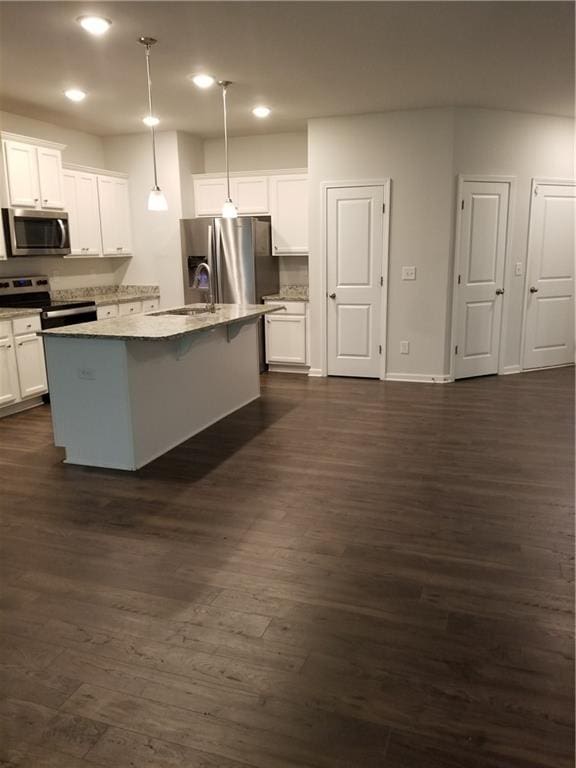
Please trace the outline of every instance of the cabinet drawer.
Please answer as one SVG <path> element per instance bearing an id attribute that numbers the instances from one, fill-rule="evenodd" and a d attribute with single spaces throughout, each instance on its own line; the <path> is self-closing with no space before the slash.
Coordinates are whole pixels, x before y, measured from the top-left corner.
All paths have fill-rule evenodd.
<path id="1" fill-rule="evenodd" d="M 6 338 L 12 336 L 13 331 L 12 330 L 12 322 L 9 320 L 2 320 L 0 323 L 0 338 Z"/>
<path id="2" fill-rule="evenodd" d="M 28 334 L 41 329 L 41 325 L 40 316 L 38 314 L 25 317 L 14 318 L 12 322 L 14 335 L 24 334 Z"/>
<path id="3" fill-rule="evenodd" d="M 306 318 L 301 316 L 285 315 L 268 315 L 265 322 L 266 340 L 266 359 L 268 363 L 306 364 L 307 360 L 306 349 Z"/>
<path id="4" fill-rule="evenodd" d="M 107 305 L 102 305 L 97 308 L 97 316 L 98 320 L 103 319 L 110 318 L 118 316 L 119 312 L 119 304 L 109 304 Z"/>
<path id="5" fill-rule="evenodd" d="M 125 316 L 133 314 L 135 315 L 142 312 L 142 301 L 135 301 L 133 302 L 119 303 L 119 316 Z"/>
<path id="6" fill-rule="evenodd" d="M 156 311 L 159 307 L 159 301 L 156 297 L 155 299 L 143 300 L 142 304 L 144 313 L 149 312 Z"/>
<path id="7" fill-rule="evenodd" d="M 288 302 L 284 301 L 265 301 L 266 305 L 272 307 L 279 307 L 283 308 L 276 312 L 271 316 L 292 315 L 305 315 L 306 311 L 307 303 L 299 301 Z"/>

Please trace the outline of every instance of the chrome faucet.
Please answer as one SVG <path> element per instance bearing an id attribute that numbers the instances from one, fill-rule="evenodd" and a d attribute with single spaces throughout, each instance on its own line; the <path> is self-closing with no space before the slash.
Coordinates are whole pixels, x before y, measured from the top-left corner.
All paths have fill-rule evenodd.
<path id="1" fill-rule="evenodd" d="M 216 311 L 214 300 L 214 297 L 212 281 L 212 274 L 210 266 L 207 262 L 202 262 L 197 266 L 194 277 L 193 288 L 200 288 L 200 273 L 202 269 L 206 271 L 208 282 L 208 310 L 213 313 Z"/>

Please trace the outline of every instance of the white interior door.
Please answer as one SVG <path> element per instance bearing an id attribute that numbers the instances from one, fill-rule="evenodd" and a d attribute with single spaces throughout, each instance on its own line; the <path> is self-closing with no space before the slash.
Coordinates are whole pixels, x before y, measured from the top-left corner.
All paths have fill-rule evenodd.
<path id="1" fill-rule="evenodd" d="M 460 225 L 456 256 L 457 281 L 454 306 L 455 318 L 455 354 L 454 377 L 459 378 L 498 373 L 498 368 L 504 285 L 504 276 L 509 210 L 510 184 L 506 182 L 480 181 L 463 181 L 459 205 Z"/>
<path id="2" fill-rule="evenodd" d="M 328 188 L 326 204 L 326 235 L 328 308 L 327 313 L 328 375 L 380 377 L 380 358 L 384 337 L 382 330 L 384 225 L 385 186 L 380 186 Z"/>
<path id="3" fill-rule="evenodd" d="M 574 361 L 574 276 L 576 184 L 542 183 L 535 181 L 533 187 L 528 246 L 527 301 L 525 319 L 524 367 L 529 369 L 566 364 Z"/>

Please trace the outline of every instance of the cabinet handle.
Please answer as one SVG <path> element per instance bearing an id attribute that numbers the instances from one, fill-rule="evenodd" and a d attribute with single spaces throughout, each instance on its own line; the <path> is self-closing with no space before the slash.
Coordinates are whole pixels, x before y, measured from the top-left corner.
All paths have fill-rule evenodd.
<path id="1" fill-rule="evenodd" d="M 8 347 L 6 348 L 11 349 L 12 347 L 12 345 L 10 344 L 6 346 Z"/>
<path id="2" fill-rule="evenodd" d="M 22 346 L 23 344 L 24 343 L 20 342 L 19 341 L 18 346 Z"/>
<path id="3" fill-rule="evenodd" d="M 26 324 L 28 325 L 25 327 L 30 328 L 33 326 L 31 324 Z"/>
<path id="4" fill-rule="evenodd" d="M 34 203 L 38 203 L 39 202 L 39 198 L 34 198 L 33 201 Z"/>
<path id="5" fill-rule="evenodd" d="M 44 199 L 43 202 L 46 203 L 48 202 L 48 199 Z"/>

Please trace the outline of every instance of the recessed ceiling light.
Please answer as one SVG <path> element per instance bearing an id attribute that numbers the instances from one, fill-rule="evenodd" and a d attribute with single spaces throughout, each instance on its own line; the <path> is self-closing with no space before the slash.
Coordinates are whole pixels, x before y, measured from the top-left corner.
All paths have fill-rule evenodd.
<path id="1" fill-rule="evenodd" d="M 194 84 L 198 87 L 203 89 L 208 88 L 215 83 L 215 78 L 207 74 L 198 74 L 191 77 Z"/>
<path id="2" fill-rule="evenodd" d="M 69 89 L 65 91 L 65 96 L 72 101 L 76 102 L 80 102 L 84 100 L 86 96 L 85 92 L 79 89 L 73 89 Z"/>
<path id="3" fill-rule="evenodd" d="M 256 106 L 252 111 L 253 115 L 259 118 L 265 118 L 269 116 L 271 112 L 271 108 L 264 106 Z"/>
<path id="4" fill-rule="evenodd" d="M 159 118 L 155 117 L 155 116 L 150 115 L 143 118 L 142 121 L 145 125 L 149 127 L 153 127 L 158 125 L 160 121 Z"/>
<path id="5" fill-rule="evenodd" d="M 108 30 L 112 23 L 109 19 L 103 17 L 87 15 L 85 16 L 80 16 L 77 20 L 84 29 L 95 36 L 99 36 L 104 34 Z"/>

